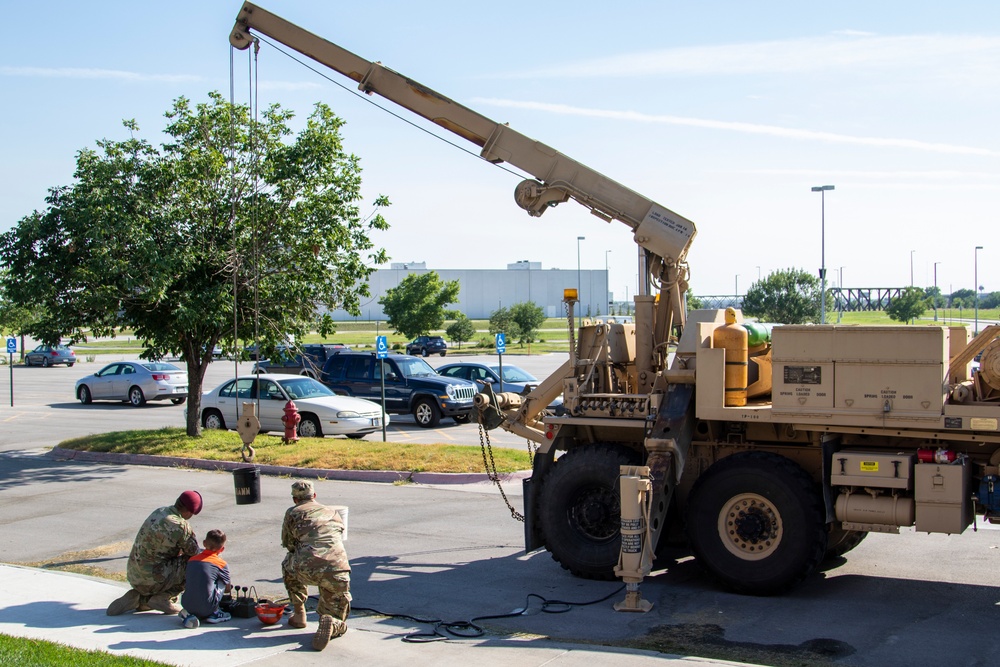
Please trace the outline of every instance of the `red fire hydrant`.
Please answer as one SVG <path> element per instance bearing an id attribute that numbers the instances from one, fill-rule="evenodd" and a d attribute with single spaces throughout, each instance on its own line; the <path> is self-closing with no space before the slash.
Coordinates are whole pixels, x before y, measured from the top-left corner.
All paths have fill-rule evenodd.
<path id="1" fill-rule="evenodd" d="M 297 427 L 301 420 L 301 416 L 299 414 L 296 405 L 290 399 L 283 409 L 285 415 L 280 419 L 284 425 L 284 430 L 283 443 L 294 442 L 298 440 L 297 431 Z"/>

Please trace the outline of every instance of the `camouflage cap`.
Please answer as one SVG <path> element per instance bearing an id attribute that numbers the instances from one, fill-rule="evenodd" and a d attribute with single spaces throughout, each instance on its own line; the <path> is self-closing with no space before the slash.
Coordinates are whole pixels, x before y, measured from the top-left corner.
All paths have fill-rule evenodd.
<path id="1" fill-rule="evenodd" d="M 315 492 L 312 483 L 309 481 L 297 481 L 292 484 L 292 490 L 291 495 L 294 500 L 309 499 L 313 497 Z"/>

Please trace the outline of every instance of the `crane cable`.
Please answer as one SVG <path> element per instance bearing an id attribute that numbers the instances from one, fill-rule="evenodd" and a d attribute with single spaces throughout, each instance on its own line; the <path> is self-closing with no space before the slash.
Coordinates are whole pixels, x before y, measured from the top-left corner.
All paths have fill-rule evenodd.
<path id="1" fill-rule="evenodd" d="M 367 96 L 343 84 L 301 59 L 260 35 L 255 35 L 254 40 L 259 41 L 273 48 L 277 51 L 341 89 L 418 130 L 427 134 L 460 151 L 483 160 L 482 156 L 471 150 L 416 123 L 408 118 L 377 103 Z M 520 179 L 525 179 L 525 175 L 501 164 L 488 162 L 493 166 Z"/>

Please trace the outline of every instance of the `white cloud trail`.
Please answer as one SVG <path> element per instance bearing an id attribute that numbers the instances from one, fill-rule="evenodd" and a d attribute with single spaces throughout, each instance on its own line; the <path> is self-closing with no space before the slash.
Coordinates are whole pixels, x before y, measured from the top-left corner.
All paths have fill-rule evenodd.
<path id="1" fill-rule="evenodd" d="M 688 126 L 778 137 L 782 138 L 879 147 L 900 148 L 939 153 L 995 157 L 1000 156 L 1000 152 L 984 148 L 895 138 L 856 136 L 836 133 L 741 122 L 712 120 L 668 115 L 657 115 L 631 111 L 623 111 L 578 107 L 568 105 L 494 98 L 473 98 L 471 104 L 539 111 L 553 114 L 577 116 L 634 122 Z"/>

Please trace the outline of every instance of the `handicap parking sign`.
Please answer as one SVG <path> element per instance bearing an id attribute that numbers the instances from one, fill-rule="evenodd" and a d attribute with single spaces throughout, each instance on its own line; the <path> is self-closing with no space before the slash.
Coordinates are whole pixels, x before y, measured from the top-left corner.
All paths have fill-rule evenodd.
<path id="1" fill-rule="evenodd" d="M 11 354 L 15 353 L 17 348 L 16 339 L 12 337 L 6 339 L 6 348 L 8 353 Z"/>
<path id="2" fill-rule="evenodd" d="M 496 334 L 496 350 L 497 354 L 505 354 L 505 334 L 501 332 Z"/>
<path id="3" fill-rule="evenodd" d="M 377 358 L 382 359 L 386 358 L 388 355 L 387 336 L 377 336 L 376 341 L 376 353 Z"/>

